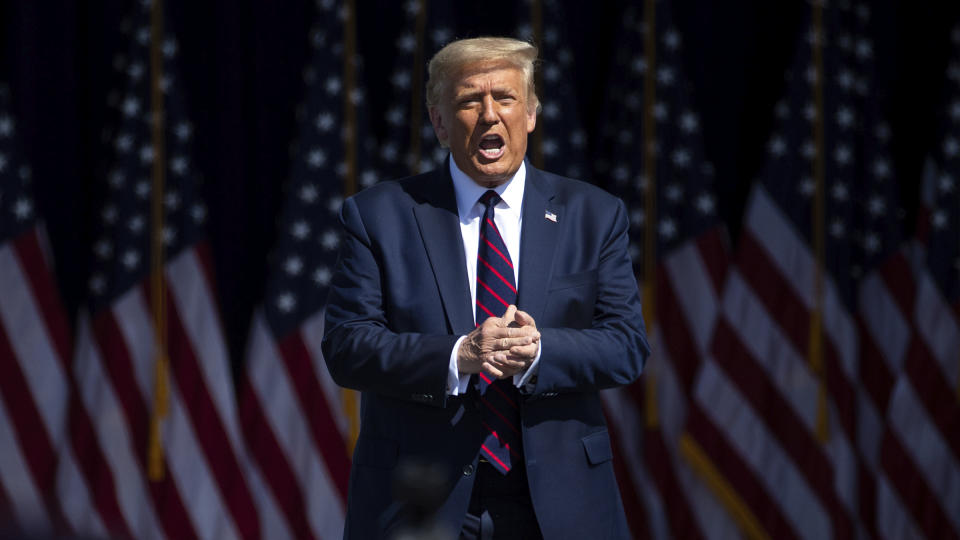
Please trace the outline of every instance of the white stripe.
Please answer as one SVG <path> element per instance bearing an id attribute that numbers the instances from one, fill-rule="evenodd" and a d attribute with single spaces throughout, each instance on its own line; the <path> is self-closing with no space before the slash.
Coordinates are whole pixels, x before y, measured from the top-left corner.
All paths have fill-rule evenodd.
<path id="1" fill-rule="evenodd" d="M 918 333 L 923 337 L 950 388 L 956 388 L 960 365 L 960 327 L 954 317 L 952 308 L 944 300 L 928 271 L 922 269 L 918 274 L 918 288 L 914 314 Z"/>
<path id="2" fill-rule="evenodd" d="M 655 325 L 651 345 L 656 344 L 656 353 L 649 358 L 645 367 L 647 375 L 654 384 L 658 418 L 661 432 L 669 452 L 675 452 L 679 437 L 684 428 L 687 412 L 687 405 L 683 390 L 674 370 L 668 348 L 664 341 L 660 325 Z"/>
<path id="3" fill-rule="evenodd" d="M 893 393 L 888 414 L 891 428 L 896 434 L 904 449 L 910 456 L 953 525 L 956 532 L 960 532 L 960 472 L 960 468 L 938 428 L 930 419 L 913 386 L 907 377 L 901 377 L 898 381 Z"/>
<path id="4" fill-rule="evenodd" d="M 779 506 L 782 513 L 801 537 L 808 538 L 826 538 L 831 536 L 832 527 L 829 517 L 816 496 L 810 489 L 802 472 L 798 471 L 776 439 L 770 435 L 762 421 L 756 416 L 751 404 L 741 396 L 739 389 L 728 381 L 725 374 L 710 360 L 705 362 L 695 387 L 695 398 L 708 418 L 725 432 L 727 441 L 753 471 L 755 479 L 763 485 Z"/>
<path id="5" fill-rule="evenodd" d="M 196 249 L 187 249 L 167 264 L 166 271 L 171 293 L 177 306 L 179 316 L 197 359 L 199 370 L 213 402 L 219 414 L 219 418 L 230 440 L 234 453 L 240 448 L 241 444 L 232 376 L 228 354 L 214 299 L 206 281 L 206 275 L 199 259 Z"/>
<path id="6" fill-rule="evenodd" d="M 237 536 L 217 488 L 217 483 L 207 465 L 208 458 L 195 438 L 195 432 L 182 399 L 183 392 L 191 393 L 197 389 L 179 389 L 172 369 L 167 375 L 169 387 L 169 415 L 163 419 L 162 433 L 165 455 L 183 505 L 191 519 L 194 529 L 200 538 L 212 538 L 226 534 L 232 537 Z M 155 361 L 155 342 L 152 330 L 152 324 L 145 300 L 139 287 L 135 287 L 118 302 L 114 313 L 136 371 L 140 375 L 147 374 L 150 382 L 140 389 L 148 406 L 152 405 L 152 371 Z M 198 363 L 203 364 L 205 359 L 198 357 Z M 198 425 L 196 429 L 203 429 L 205 425 Z"/>
<path id="7" fill-rule="evenodd" d="M 302 409 L 287 371 L 263 318 L 257 317 L 254 323 L 252 342 L 247 368 L 252 387 L 277 441 L 295 474 L 303 494 L 308 518 L 314 531 L 321 537 L 333 537 L 342 531 L 344 516 L 343 504 L 311 435 L 310 414 Z"/>
<path id="8" fill-rule="evenodd" d="M 814 261 L 806 243 L 780 211 L 761 186 L 757 186 L 754 190 L 747 212 L 746 221 L 753 236 L 770 256 L 772 261 L 779 269 L 784 279 L 809 311 L 814 308 Z M 845 308 L 833 280 L 826 274 L 823 303 L 824 331 L 833 343 L 841 362 L 842 367 L 848 378 L 856 379 L 857 352 L 856 325 Z"/>
<path id="9" fill-rule="evenodd" d="M 719 308 L 719 302 L 715 288 L 709 277 L 709 272 L 694 241 L 689 241 L 673 251 L 665 258 L 664 263 L 673 290 L 692 335 L 697 344 L 699 353 L 704 354 L 708 349 Z"/>
<path id="10" fill-rule="evenodd" d="M 145 403 L 149 405 L 153 403 L 154 395 L 154 365 L 155 361 L 154 340 L 154 332 L 151 319 L 147 313 L 147 308 L 140 287 L 133 287 L 114 302 L 111 309 L 115 322 L 126 345 L 139 391 Z"/>
<path id="11" fill-rule="evenodd" d="M 153 511 L 152 500 L 145 484 L 143 471 L 132 453 L 132 445 L 127 428 L 126 418 L 101 361 L 100 354 L 92 338 L 91 327 L 86 313 L 81 313 L 78 320 L 76 355 L 74 371 L 82 401 L 91 419 L 106 461 L 110 467 L 115 485 L 116 498 L 125 521 L 132 534 L 138 538 L 162 538 L 161 530 Z M 83 534 L 89 531 L 76 531 Z"/>
<path id="12" fill-rule="evenodd" d="M 66 446 L 60 454 L 57 476 L 56 487 L 57 498 L 64 515 L 72 530 L 82 536 L 99 537 L 107 537 L 107 532 L 92 501 L 86 480 L 78 467 L 71 447 Z"/>
<path id="13" fill-rule="evenodd" d="M 923 534 L 917 527 L 910 514 L 902 503 L 900 496 L 890 483 L 886 476 L 882 472 L 877 475 L 876 518 L 876 528 L 881 538 L 887 538 L 892 540 L 910 538 L 923 538 Z"/>
<path id="14" fill-rule="evenodd" d="M 0 283 L 2 287 L 2 300 L 0 304 L 0 321 L 6 333 L 37 410 L 44 423 L 44 427 L 54 449 L 58 448 L 65 432 L 66 399 L 70 396 L 62 362 L 52 344 L 45 320 L 32 294 L 32 288 L 9 244 L 0 247 Z"/>
<path id="15" fill-rule="evenodd" d="M 182 396 L 184 391 L 180 389 L 175 378 L 171 377 L 169 415 L 164 419 L 163 430 L 163 442 L 170 473 L 176 484 L 185 508 L 192 521 L 195 531 L 200 539 L 230 539 L 239 537 L 232 518 L 221 496 L 221 491 L 207 464 L 208 457 L 195 438 L 189 415 Z M 185 389 L 189 393 L 196 389 Z M 197 429 L 203 429 L 203 425 L 198 425 Z"/>
<path id="16" fill-rule="evenodd" d="M 859 312 L 869 333 L 889 371 L 895 375 L 899 372 L 909 343 L 910 333 L 909 325 L 879 274 L 873 271 L 864 280 L 860 288 L 859 297 Z M 861 369 L 871 369 L 868 365 Z"/>
<path id="17" fill-rule="evenodd" d="M 823 447 L 825 453 L 833 466 L 834 481 L 833 486 L 840 502 L 844 504 L 848 513 L 856 526 L 856 516 L 858 505 L 859 477 L 858 458 L 852 443 L 840 425 L 839 413 L 832 399 L 828 405 L 828 418 L 837 420 L 830 420 L 828 426 L 828 438 Z"/>
<path id="18" fill-rule="evenodd" d="M 8 415 L 3 399 L 0 399 L 0 449 L 4 449 L 0 454 L 0 488 L 5 491 L 7 500 L 11 505 L 20 524 L 29 527 L 49 522 L 45 506 L 43 502 L 39 487 L 35 485 L 17 439 L 17 435 L 13 431 L 13 425 Z"/>
<path id="19" fill-rule="evenodd" d="M 349 399 L 354 399 L 357 403 L 357 410 L 359 410 L 359 393 L 339 387 L 332 378 L 324 360 L 321 346 L 324 328 L 324 309 L 304 321 L 300 328 L 300 333 L 304 343 L 311 356 L 315 372 L 319 379 L 325 395 L 327 403 L 345 441 L 350 435 L 350 420 L 345 410 L 343 402 L 345 392 Z"/>
<path id="20" fill-rule="evenodd" d="M 791 341 L 784 335 L 764 306 L 754 294 L 737 269 L 731 267 L 726 285 L 723 303 L 724 315 L 741 343 L 751 354 L 798 416 L 802 419 L 807 430 L 812 432 L 816 426 L 818 381 L 810 372 L 809 366 L 793 347 Z"/>
<path id="21" fill-rule="evenodd" d="M 866 392 L 861 388 L 857 391 L 858 415 L 856 427 L 858 447 L 864 460 L 871 470 L 876 471 L 879 467 L 879 457 L 884 427 L 884 419 L 877 410 L 875 404 Z"/>
<path id="22" fill-rule="evenodd" d="M 270 489 L 265 483 L 252 457 L 247 457 L 244 461 L 244 473 L 256 505 L 260 526 L 260 538 L 282 540 L 293 539 L 294 537 L 289 528 L 285 517 L 281 512 Z"/>

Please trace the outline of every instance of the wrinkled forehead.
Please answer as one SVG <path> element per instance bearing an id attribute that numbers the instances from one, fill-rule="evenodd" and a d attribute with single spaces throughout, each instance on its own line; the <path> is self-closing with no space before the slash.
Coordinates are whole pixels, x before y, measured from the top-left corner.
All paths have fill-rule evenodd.
<path id="1" fill-rule="evenodd" d="M 518 91 L 525 91 L 524 75 L 522 69 L 507 60 L 487 60 L 467 64 L 453 73 L 448 88 L 451 92 L 451 96 L 464 89 L 477 87 L 481 82 L 488 82 L 492 79 L 498 84 L 516 85 Z"/>

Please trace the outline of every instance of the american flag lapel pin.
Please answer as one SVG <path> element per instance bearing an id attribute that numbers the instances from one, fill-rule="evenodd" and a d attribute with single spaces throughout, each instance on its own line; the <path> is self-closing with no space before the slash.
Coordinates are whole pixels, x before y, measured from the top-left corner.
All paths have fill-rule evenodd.
<path id="1" fill-rule="evenodd" d="M 546 209 L 544 218 L 555 223 L 557 222 L 557 214 L 554 213 Z"/>

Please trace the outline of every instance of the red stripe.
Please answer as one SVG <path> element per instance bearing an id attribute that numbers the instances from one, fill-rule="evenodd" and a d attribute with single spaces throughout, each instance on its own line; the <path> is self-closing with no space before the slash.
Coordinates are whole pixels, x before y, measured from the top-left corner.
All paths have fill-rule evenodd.
<path id="1" fill-rule="evenodd" d="M 868 538 L 882 538 L 876 526 L 876 500 L 877 496 L 876 479 L 874 472 L 866 466 L 863 459 L 858 459 L 858 473 L 857 477 L 858 485 L 858 516 L 861 524 L 866 530 L 868 534 Z"/>
<path id="2" fill-rule="evenodd" d="M 502 298 L 478 277 L 477 282 L 481 285 L 491 294 L 506 307 L 509 307 L 510 304 Z"/>
<path id="3" fill-rule="evenodd" d="M 519 453 L 516 452 L 509 444 L 509 443 L 501 439 L 497 432 L 485 422 L 482 422 L 483 427 L 495 438 L 502 443 L 505 448 L 513 455 L 517 457 L 520 457 Z"/>
<path id="4" fill-rule="evenodd" d="M 281 340 L 277 345 L 293 386 L 302 411 L 307 415 L 313 440 L 322 455 L 329 475 L 343 500 L 347 501 L 347 492 L 351 465 L 345 442 L 333 415 L 333 409 L 328 402 L 329 397 L 323 389 L 314 368 L 314 364 L 303 340 L 302 334 L 298 331 Z"/>
<path id="5" fill-rule="evenodd" d="M 93 425 L 87 411 L 80 398 L 80 392 L 76 385 L 75 379 L 70 377 L 71 393 L 68 421 L 70 442 L 76 464 L 85 481 L 93 504 L 108 533 L 119 538 L 133 538 L 133 534 L 120 510 L 113 473 L 97 438 Z"/>
<path id="6" fill-rule="evenodd" d="M 960 405 L 957 400 L 956 390 L 945 378 L 939 364 L 926 344 L 919 335 L 915 335 L 908 348 L 908 355 L 903 372 L 909 377 L 918 399 L 923 405 L 929 419 L 936 427 L 947 446 L 952 452 L 952 458 L 960 463 Z M 956 359 L 956 351 L 951 351 Z"/>
<path id="7" fill-rule="evenodd" d="M 315 538 L 307 519 L 303 495 L 295 473 L 282 449 L 278 443 L 272 428 L 262 409 L 259 398 L 254 390 L 247 373 L 242 376 L 241 384 L 239 413 L 247 446 L 259 466 L 261 473 L 282 513 L 286 516 L 292 535 L 297 538 Z M 254 362 L 265 361 L 265 358 L 252 358 L 247 361 Z M 289 411 L 289 414 L 300 414 L 300 411 Z"/>
<path id="8" fill-rule="evenodd" d="M 479 307 L 486 313 L 491 317 L 497 317 L 488 309 L 478 300 L 477 299 L 476 304 Z M 476 325 L 476 327 L 480 325 L 479 321 Z"/>
<path id="9" fill-rule="evenodd" d="M 851 537 L 853 528 L 849 516 L 837 498 L 833 483 L 834 470 L 832 464 L 801 418 L 795 413 L 792 404 L 782 397 L 778 388 L 769 379 L 764 368 L 742 343 L 726 319 L 722 318 L 717 323 L 712 349 L 718 365 L 738 388 L 741 394 L 752 406 L 757 417 L 761 419 L 770 435 L 778 441 L 781 448 L 791 459 L 822 503 L 833 522 L 834 535 L 838 537 Z"/>
<path id="10" fill-rule="evenodd" d="M 644 429 L 644 458 L 647 470 L 652 477 L 663 500 L 673 538 L 697 539 L 703 537 L 696 520 L 691 518 L 694 514 L 675 474 L 673 464 L 663 438 L 663 433 L 658 429 L 649 429 Z"/>
<path id="11" fill-rule="evenodd" d="M 499 386 L 494 384 L 485 373 L 478 373 L 479 376 L 487 383 L 489 388 L 491 388 L 500 394 L 503 398 L 509 405 L 515 409 L 518 407 L 515 403 Z"/>
<path id="12" fill-rule="evenodd" d="M 174 296 L 170 288 L 176 285 L 168 282 L 166 291 L 168 340 L 167 344 L 171 369 L 169 374 L 176 379 L 183 405 L 189 411 L 188 418 L 193 429 L 195 438 L 203 450 L 207 467 L 213 477 L 228 511 L 232 516 L 241 537 L 250 538 L 259 536 L 259 520 L 255 505 L 236 455 L 225 430 L 224 425 L 202 373 L 201 361 L 217 361 L 217 358 L 199 359 L 187 333 Z M 221 339 L 219 332 L 204 339 Z M 219 329 L 219 320 L 213 325 Z"/>
<path id="13" fill-rule="evenodd" d="M 898 439 L 888 429 L 882 442 L 881 465 L 891 483 L 899 494 L 901 501 L 911 514 L 919 528 L 924 532 L 927 538 L 952 539 L 958 538 L 957 533 L 942 506 L 939 498 L 930 488 L 920 470 Z"/>
<path id="14" fill-rule="evenodd" d="M 495 461 L 498 465 L 499 464 L 504 471 L 509 471 L 511 467 L 504 463 L 495 455 L 487 448 L 485 444 L 481 444 L 481 448 L 484 450 L 488 457 Z"/>
<path id="15" fill-rule="evenodd" d="M 493 406 L 481 395 L 481 400 L 488 408 L 492 412 L 510 429 L 515 433 L 519 435 L 519 431 L 517 429 L 498 409 Z"/>
<path id="16" fill-rule="evenodd" d="M 649 521 L 646 508 L 641 501 L 640 491 L 641 487 L 634 484 L 631 473 L 632 465 L 628 463 L 624 456 L 626 445 L 622 439 L 624 435 L 620 432 L 618 420 L 605 405 L 604 412 L 607 419 L 608 429 L 612 443 L 614 472 L 627 519 L 633 538 L 647 540 L 652 537 L 647 526 Z"/>
<path id="17" fill-rule="evenodd" d="M 17 238 L 12 244 L 22 265 L 24 275 L 31 285 L 31 293 L 44 320 L 47 335 L 58 354 L 59 360 L 65 371 L 70 369 L 69 364 L 72 348 L 71 333 L 61 301 L 57 293 L 58 289 L 57 283 L 50 271 L 42 252 L 38 235 L 42 233 L 36 229 L 31 230 Z"/>
<path id="18" fill-rule="evenodd" d="M 707 269 L 707 273 L 718 296 L 723 288 L 730 262 L 730 255 L 729 242 L 725 227 L 717 226 L 702 234 L 695 239 L 701 260 Z"/>
<path id="19" fill-rule="evenodd" d="M 114 393 L 120 403 L 127 421 L 127 426 L 135 457 L 146 480 L 146 458 L 149 438 L 148 429 L 150 418 L 149 409 L 139 391 L 139 385 L 133 373 L 132 361 L 118 325 L 111 310 L 107 309 L 99 312 L 91 321 L 92 330 L 103 364 L 103 369 L 107 374 Z M 172 538 L 197 538 L 177 487 L 169 473 L 158 482 L 147 482 L 156 515 L 165 533 Z M 169 471 L 169 464 L 164 462 L 165 470 Z M 115 441 L 104 441 L 103 444 L 113 444 Z"/>
<path id="20" fill-rule="evenodd" d="M 0 397 L 3 401 L 15 435 L 19 442 L 20 452 L 29 469 L 29 475 L 38 494 L 42 496 L 54 486 L 57 462 L 57 456 L 52 442 L 49 437 L 48 428 L 35 400 L 9 340 L 4 326 L 0 323 Z M 47 507 L 48 513 L 53 509 Z M 28 362 L 32 359 L 23 359 Z"/>
<path id="21" fill-rule="evenodd" d="M 757 479 L 751 467 L 744 463 L 738 451 L 729 444 L 725 433 L 721 432 L 702 411 L 699 407 L 692 407 L 688 412 L 688 432 L 699 444 L 709 457 L 712 463 L 750 509 L 769 537 L 780 539 L 795 539 L 797 535 L 789 521 L 784 516 L 781 509 L 772 496 Z"/>
<path id="22" fill-rule="evenodd" d="M 478 260 L 480 261 L 489 269 L 502 280 L 504 284 L 506 284 L 514 293 L 518 293 L 517 292 L 516 288 L 502 275 L 492 266 L 486 261 L 482 257 L 478 256 Z"/>
<path id="23" fill-rule="evenodd" d="M 888 258 L 877 270 L 887 289 L 902 313 L 909 316 L 914 313 L 916 286 L 915 274 L 903 251 L 899 250 Z"/>
<path id="24" fill-rule="evenodd" d="M 660 321 L 658 325 L 663 337 L 662 346 L 668 351 L 668 355 L 674 371 L 681 385 L 685 396 L 690 396 L 696 375 L 699 369 L 702 353 L 698 351 L 697 343 L 691 332 L 687 316 L 683 311 L 674 291 L 674 284 L 664 265 L 660 264 L 657 270 L 657 285 L 660 298 L 657 304 L 657 314 Z"/>
<path id="25" fill-rule="evenodd" d="M 740 251 L 741 263 L 738 268 L 756 296 L 774 319 L 782 334 L 787 337 L 795 350 L 801 355 L 805 355 L 809 347 L 810 313 L 794 291 L 794 285 L 786 280 L 765 249 L 758 243 L 751 232 L 741 235 Z M 827 389 L 838 411 L 840 420 L 849 440 L 856 440 L 856 394 L 840 365 L 841 361 L 830 335 L 825 331 L 823 341 L 824 361 Z"/>
<path id="26" fill-rule="evenodd" d="M 482 232 L 480 234 L 480 238 L 491 248 L 512 268 L 514 267 L 512 262 L 509 257 L 508 257 L 503 253 L 488 239 L 484 236 Z"/>
<path id="27" fill-rule="evenodd" d="M 886 362 L 881 359 L 884 355 L 875 342 L 872 335 L 868 330 L 863 319 L 859 316 L 857 321 L 860 347 L 858 372 L 860 383 L 870 397 L 875 408 L 881 416 L 886 410 L 893 387 L 895 383 L 895 379 Z"/>
<path id="28" fill-rule="evenodd" d="M 502 244 L 504 245 L 506 244 L 498 228 L 494 222 L 494 221 L 486 217 L 486 221 L 489 225 L 496 233 Z M 482 229 L 481 227 L 481 231 L 482 233 Z"/>

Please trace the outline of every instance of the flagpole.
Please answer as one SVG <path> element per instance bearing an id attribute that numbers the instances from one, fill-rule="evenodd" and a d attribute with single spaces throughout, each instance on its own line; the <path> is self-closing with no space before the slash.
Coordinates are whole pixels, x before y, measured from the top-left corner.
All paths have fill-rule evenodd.
<path id="1" fill-rule="evenodd" d="M 357 190 L 357 140 L 359 136 L 357 126 L 355 104 L 352 98 L 356 88 L 356 11 L 355 0 L 347 0 L 344 5 L 346 12 L 343 30 L 343 68 L 344 90 L 343 103 L 345 162 L 344 184 L 343 188 L 345 196 L 353 195 Z M 349 430 L 347 444 L 348 454 L 352 455 L 359 433 L 360 417 L 359 419 L 358 392 L 348 389 L 341 389 L 341 400 L 348 423 Z"/>
<path id="2" fill-rule="evenodd" d="M 532 30 L 532 36 L 534 45 L 542 56 L 543 30 L 542 7 L 541 0 L 532 0 L 530 3 L 530 18 Z M 544 168 L 543 135 L 546 128 L 545 123 L 545 117 L 540 116 L 538 123 L 540 127 L 532 133 L 532 157 L 533 165 L 538 168 Z M 534 69 L 535 87 L 538 92 L 539 90 L 541 96 L 546 95 L 546 91 L 543 85 L 542 69 Z"/>
<path id="3" fill-rule="evenodd" d="M 643 264 L 643 313 L 647 328 L 648 335 L 653 335 L 656 322 L 656 234 L 657 210 L 656 153 L 656 120 L 653 109 L 656 103 L 656 11 L 655 0 L 645 0 L 644 11 L 645 30 L 644 41 L 646 68 L 644 75 L 643 151 L 644 161 L 644 191 L 645 214 Z M 655 428 L 659 425 L 656 389 L 656 379 L 648 369 L 645 373 L 645 419 L 647 427 Z"/>
<path id="4" fill-rule="evenodd" d="M 151 289 L 152 311 L 155 334 L 154 386 L 153 407 L 149 428 L 148 459 L 148 476 L 151 481 L 161 481 L 164 476 L 164 455 L 161 430 L 163 420 L 168 412 L 168 382 L 169 360 L 167 356 L 166 293 L 164 279 L 164 251 L 163 240 L 164 218 L 163 197 L 165 177 L 165 122 L 164 97 L 161 82 L 163 77 L 162 54 L 163 28 L 163 0 L 153 0 L 150 13 L 151 31 L 150 59 L 151 67 L 150 89 L 151 101 L 151 131 L 153 158 L 151 170 L 152 178 L 151 207 Z"/>
<path id="5" fill-rule="evenodd" d="M 813 28 L 812 50 L 814 62 L 815 76 L 813 87 L 816 114 L 813 126 L 816 149 L 813 165 L 815 192 L 812 211 L 813 245 L 814 257 L 814 304 L 810 314 L 810 322 L 808 352 L 808 360 L 812 370 L 818 380 L 817 399 L 816 436 L 819 442 L 824 443 L 829 439 L 825 361 L 823 351 L 823 318 L 825 258 L 825 163 L 824 108 L 823 83 L 824 78 L 823 55 L 824 34 L 823 17 L 823 5 L 821 0 L 812 0 Z"/>
<path id="6" fill-rule="evenodd" d="M 426 21 L 426 5 L 425 0 L 417 0 L 417 15 L 415 21 L 415 46 L 413 58 L 411 91 L 410 118 L 410 146 L 408 158 L 410 174 L 418 174 L 420 170 L 421 154 L 422 150 L 421 139 L 423 108 L 423 97 L 422 92 L 424 84 L 423 66 L 424 60 L 424 41 Z"/>

